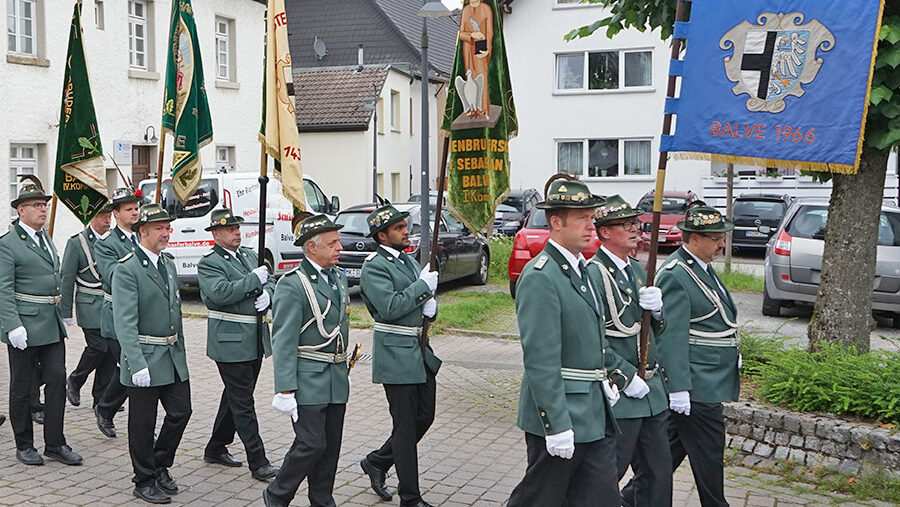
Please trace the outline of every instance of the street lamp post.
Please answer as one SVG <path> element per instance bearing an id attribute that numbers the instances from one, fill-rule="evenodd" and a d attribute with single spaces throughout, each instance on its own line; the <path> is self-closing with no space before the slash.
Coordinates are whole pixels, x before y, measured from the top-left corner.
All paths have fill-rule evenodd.
<path id="1" fill-rule="evenodd" d="M 420 218 L 421 228 L 419 246 L 419 260 L 423 266 L 430 261 L 431 229 L 431 223 L 429 219 L 430 211 L 429 143 L 429 96 L 428 71 L 429 67 L 427 55 L 428 47 L 427 22 L 428 18 L 446 17 L 452 13 L 438 0 L 424 0 L 424 6 L 418 11 L 417 16 L 423 18 L 421 41 L 421 77 L 422 81 L 421 100 L 421 113 L 422 117 L 421 134 L 421 203 Z M 437 266 L 432 266 L 432 270 L 437 270 Z M 434 224 L 437 225 L 438 216 Z M 438 196 L 440 200 L 444 196 Z"/>

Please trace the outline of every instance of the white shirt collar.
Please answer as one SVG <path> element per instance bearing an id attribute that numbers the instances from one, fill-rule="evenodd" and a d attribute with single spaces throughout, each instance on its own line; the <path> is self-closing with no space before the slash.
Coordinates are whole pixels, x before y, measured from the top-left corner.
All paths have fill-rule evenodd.
<path id="1" fill-rule="evenodd" d="M 92 233 L 93 233 L 96 238 L 102 238 L 106 235 L 102 235 L 98 233 L 95 229 L 93 229 L 92 225 L 89 224 L 88 227 Z"/>
<path id="2" fill-rule="evenodd" d="M 30 227 L 20 220 L 18 223 L 25 231 L 35 242 L 35 243 L 40 244 L 37 234 L 38 231 Z"/>
<path id="3" fill-rule="evenodd" d="M 609 250 L 604 247 L 606 246 L 601 245 L 600 248 L 610 259 L 615 264 L 618 269 L 624 272 L 625 268 L 629 263 L 613 253 Z"/>
<path id="4" fill-rule="evenodd" d="M 141 244 L 137 245 L 140 247 L 154 266 L 158 267 L 159 255 L 154 253 L 146 248 Z"/>
<path id="5" fill-rule="evenodd" d="M 708 263 L 704 262 L 701 260 L 686 248 L 683 249 L 695 260 L 702 270 L 707 271 L 708 269 Z"/>
<path id="6" fill-rule="evenodd" d="M 133 237 L 135 233 L 131 231 L 127 231 L 121 227 L 117 225 L 117 228 L 129 239 Z"/>
<path id="7" fill-rule="evenodd" d="M 396 258 L 400 257 L 401 252 L 391 247 L 382 244 L 378 246 L 383 249 L 388 253 L 392 255 Z"/>
<path id="8" fill-rule="evenodd" d="M 580 274 L 580 262 L 586 260 L 581 253 L 576 256 L 570 251 L 552 239 L 548 239 L 548 243 L 554 246 L 560 252 L 573 268 L 577 269 Z"/>
<path id="9" fill-rule="evenodd" d="M 319 272 L 324 274 L 324 269 L 308 257 L 306 257 L 306 260 L 312 265 L 315 270 Z"/>

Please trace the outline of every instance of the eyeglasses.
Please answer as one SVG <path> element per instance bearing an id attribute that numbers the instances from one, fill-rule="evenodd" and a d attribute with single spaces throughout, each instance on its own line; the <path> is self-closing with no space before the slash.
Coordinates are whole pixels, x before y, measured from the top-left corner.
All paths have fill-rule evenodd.
<path id="1" fill-rule="evenodd" d="M 628 231 L 634 228 L 639 228 L 642 223 L 638 220 L 629 221 L 617 223 L 605 224 L 609 227 L 620 226 L 624 229 L 622 230 Z"/>
<path id="2" fill-rule="evenodd" d="M 714 236 L 706 234 L 700 234 L 703 236 L 717 243 L 726 241 L 726 235 L 716 236 Z"/>
<path id="3" fill-rule="evenodd" d="M 22 206 L 31 207 L 32 207 L 39 210 L 39 209 L 43 209 L 47 208 L 47 204 L 48 203 L 39 201 L 29 204 L 22 204 Z"/>

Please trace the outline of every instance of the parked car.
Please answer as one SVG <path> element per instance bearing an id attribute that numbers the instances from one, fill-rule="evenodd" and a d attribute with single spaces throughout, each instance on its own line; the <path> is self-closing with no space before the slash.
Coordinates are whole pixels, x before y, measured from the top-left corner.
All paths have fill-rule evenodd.
<path id="1" fill-rule="evenodd" d="M 494 227 L 494 231 L 503 234 L 510 236 L 514 235 L 521 229 L 525 219 L 537 203 L 541 201 L 541 197 L 537 190 L 533 189 L 511 191 L 508 197 L 498 207 L 495 216 Z"/>
<path id="2" fill-rule="evenodd" d="M 760 194 L 743 194 L 734 201 L 733 208 L 733 218 L 735 226 L 732 238 L 732 248 L 765 249 L 769 240 L 778 228 L 793 199 L 788 195 Z M 759 226 L 766 226 L 771 229 L 767 234 L 759 231 Z"/>
<path id="3" fill-rule="evenodd" d="M 429 193 L 429 205 L 433 207 L 437 204 L 437 191 L 432 189 Z M 409 202 L 421 203 L 421 194 L 414 194 L 409 197 L 408 203 Z M 445 206 L 447 202 L 447 192 L 445 191 L 443 195 L 443 201 L 442 206 Z"/>
<path id="4" fill-rule="evenodd" d="M 681 230 L 675 225 L 684 219 L 684 214 L 691 203 L 699 199 L 692 191 L 683 192 L 665 191 L 663 195 L 659 231 L 659 247 L 679 247 L 682 243 Z M 645 212 L 638 217 L 642 224 L 643 240 L 650 242 L 650 224 L 652 220 L 653 203 L 655 191 L 650 191 L 639 200 L 637 207 Z"/>
<path id="5" fill-rule="evenodd" d="M 515 291 L 516 283 L 525 265 L 543 249 L 550 236 L 549 226 L 544 209 L 534 208 L 528 216 L 524 226 L 515 236 L 512 251 L 508 262 L 509 288 L 511 296 L 515 298 Z M 594 230 L 589 247 L 582 252 L 585 258 L 590 259 L 596 252 L 600 245 L 600 241 Z"/>
<path id="6" fill-rule="evenodd" d="M 762 313 L 768 316 L 779 316 L 782 307 L 814 304 L 821 278 L 822 260 L 824 245 L 824 233 L 828 216 L 828 200 L 819 198 L 795 200 L 787 212 L 773 239 L 768 245 L 764 269 L 765 276 Z M 900 208 L 883 204 L 878 229 L 876 267 L 872 298 L 873 302 L 873 313 L 892 317 L 895 328 L 900 326 Z M 769 233 L 768 226 L 761 225 L 760 232 Z"/>
<path id="7" fill-rule="evenodd" d="M 482 285 L 487 283 L 490 260 L 490 252 L 486 239 L 475 235 L 447 212 L 443 210 L 438 237 L 438 263 L 436 267 L 440 275 L 440 283 L 467 277 L 471 284 Z M 340 254 L 338 266 L 345 269 L 350 287 L 359 284 L 362 265 L 366 257 L 376 250 L 377 245 L 374 239 L 367 237 L 369 230 L 366 217 L 378 207 L 374 204 L 365 204 L 351 207 L 340 212 L 336 218 L 336 223 L 344 226 L 339 232 L 343 249 Z M 424 264 L 419 258 L 420 232 L 420 205 L 416 203 L 393 204 L 396 209 L 410 213 L 407 222 L 410 233 L 410 245 L 405 251 Z"/>

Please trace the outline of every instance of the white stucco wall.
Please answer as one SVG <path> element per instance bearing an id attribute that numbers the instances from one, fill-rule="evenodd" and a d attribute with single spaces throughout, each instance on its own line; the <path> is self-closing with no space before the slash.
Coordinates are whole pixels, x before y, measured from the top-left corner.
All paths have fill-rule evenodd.
<path id="1" fill-rule="evenodd" d="M 204 168 L 214 168 L 215 144 L 234 146 L 236 169 L 258 171 L 259 145 L 255 138 L 259 128 L 265 5 L 250 0 L 192 0 L 203 58 L 203 68 L 214 130 L 214 141 L 200 152 Z M 129 76 L 128 1 L 104 1 L 104 30 L 98 29 L 94 21 L 94 0 L 84 0 L 83 15 L 84 40 L 94 103 L 110 180 L 116 187 L 122 184 L 113 167 L 114 140 L 143 145 L 146 128 L 153 125 L 159 138 L 165 67 L 165 42 L 168 36 L 170 1 L 152 0 L 154 49 L 147 80 Z M 0 58 L 0 118 L 4 127 L 0 132 L 0 183 L 0 201 L 9 202 L 9 144 L 14 143 L 36 143 L 40 148 L 40 177 L 48 190 L 52 187 L 64 66 L 73 2 L 43 0 L 43 55 L 49 62 L 49 67 L 16 64 Z M 217 87 L 215 69 L 215 15 L 234 20 L 236 83 Z M 68 210 L 59 208 L 54 237 L 58 247 L 80 228 L 80 224 Z M 164 160 L 164 172 L 171 167 L 171 140 L 166 140 L 167 154 Z M 11 209 L 0 205 L 0 223 L 8 223 Z M 155 145 L 151 152 L 151 171 L 156 171 L 157 151 Z M 130 177 L 130 166 L 119 166 Z"/>

